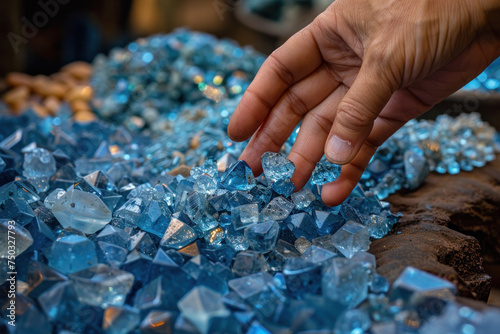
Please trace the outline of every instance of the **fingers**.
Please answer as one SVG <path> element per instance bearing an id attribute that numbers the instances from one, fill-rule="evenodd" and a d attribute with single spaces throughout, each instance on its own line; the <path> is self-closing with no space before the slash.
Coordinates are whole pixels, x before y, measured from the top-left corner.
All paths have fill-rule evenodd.
<path id="1" fill-rule="evenodd" d="M 334 163 L 341 164 L 345 164 L 352 160 L 357 154 L 371 131 L 375 120 L 390 98 L 395 88 L 394 86 L 379 69 L 379 65 L 375 65 L 370 61 L 365 61 L 352 85 L 340 103 L 337 110 L 334 122 L 329 135 L 325 149 L 325 154 L 328 160 Z"/>
<path id="2" fill-rule="evenodd" d="M 278 152 L 293 131 L 295 127 L 309 111 L 330 95 L 338 86 L 338 82 L 335 82 L 329 72 L 328 65 L 324 63 L 312 73 L 312 74 L 295 84 L 284 93 L 278 101 L 264 122 L 254 135 L 245 149 L 240 158 L 249 164 L 255 174 L 261 174 L 260 158 L 262 154 L 268 151 Z M 323 143 L 319 146 L 323 147 Z"/>
<path id="3" fill-rule="evenodd" d="M 248 139 L 257 129 L 262 123 L 285 90 L 311 73 L 322 63 L 322 57 L 316 42 L 308 26 L 293 36 L 283 45 L 271 54 L 264 63 L 253 81 L 244 94 L 231 119 L 228 129 L 228 133 L 231 139 L 238 141 L 242 141 Z"/>
<path id="4" fill-rule="evenodd" d="M 292 180 L 297 189 L 301 189 L 309 179 L 317 163 L 324 154 L 324 144 L 327 138 L 334 120 L 335 115 L 334 111 L 344 96 L 348 88 L 341 84 L 331 95 L 306 115 L 301 125 L 300 130 L 295 143 L 289 153 L 288 158 L 293 161 L 296 167 Z"/>

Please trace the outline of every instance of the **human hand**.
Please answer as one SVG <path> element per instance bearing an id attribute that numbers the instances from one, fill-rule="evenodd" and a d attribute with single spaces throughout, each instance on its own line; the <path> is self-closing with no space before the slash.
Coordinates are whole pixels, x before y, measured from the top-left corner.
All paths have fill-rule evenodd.
<path id="1" fill-rule="evenodd" d="M 248 163 L 255 173 L 261 173 L 260 156 L 267 151 L 278 152 L 301 119 L 302 124 L 296 141 L 288 157 L 297 166 L 292 181 L 298 190 L 307 182 L 316 164 L 324 154 L 329 161 L 343 165 L 340 178 L 322 187 L 322 199 L 326 205 L 338 205 L 350 194 L 377 148 L 406 122 L 418 116 L 477 76 L 500 54 L 499 14 L 500 0 L 337 0 L 308 26 L 296 34 L 270 55 L 245 93 L 230 122 L 228 130 L 229 136 L 236 141 L 243 141 L 253 136 L 240 158 Z"/>

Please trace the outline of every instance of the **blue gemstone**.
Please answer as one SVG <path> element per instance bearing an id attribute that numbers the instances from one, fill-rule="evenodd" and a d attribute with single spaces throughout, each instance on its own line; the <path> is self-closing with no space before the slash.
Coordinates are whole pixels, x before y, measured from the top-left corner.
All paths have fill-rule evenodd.
<path id="1" fill-rule="evenodd" d="M 327 183 L 331 182 L 335 180 L 340 176 L 341 166 L 327 162 L 318 162 L 313 172 L 311 180 L 312 183 L 318 185 L 323 185 Z"/>
<path id="2" fill-rule="evenodd" d="M 247 191 L 252 189 L 256 185 L 254 176 L 252 171 L 246 162 L 242 161 L 237 161 L 232 165 L 221 175 L 220 184 L 223 188 L 230 190 L 236 190 Z"/>
<path id="3" fill-rule="evenodd" d="M 293 162 L 289 160 L 283 155 L 279 153 L 267 152 L 262 155 L 261 160 L 263 170 L 265 175 L 267 179 L 273 181 L 271 182 L 283 181 L 292 177 L 295 170 L 295 166 Z"/>

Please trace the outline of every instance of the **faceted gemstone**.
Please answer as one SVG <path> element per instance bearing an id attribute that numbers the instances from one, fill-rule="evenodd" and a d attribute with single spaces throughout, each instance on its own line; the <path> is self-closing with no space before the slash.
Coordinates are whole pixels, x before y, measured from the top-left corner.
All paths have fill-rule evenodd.
<path id="1" fill-rule="evenodd" d="M 291 196 L 295 188 L 294 184 L 288 179 L 284 179 L 286 180 L 279 180 L 273 183 L 272 184 L 272 188 L 277 194 L 282 195 L 287 198 Z"/>
<path id="2" fill-rule="evenodd" d="M 146 204 L 144 200 L 140 198 L 131 198 L 113 213 L 113 216 L 116 217 L 121 218 L 130 223 L 135 224 L 138 219 L 145 210 L 146 208 Z"/>
<path id="3" fill-rule="evenodd" d="M 206 215 L 207 211 L 208 203 L 204 195 L 194 192 L 193 192 L 187 196 L 185 203 L 184 211 L 193 222 L 196 222 Z"/>
<path id="4" fill-rule="evenodd" d="M 173 248 L 179 249 L 187 245 L 193 241 L 197 238 L 196 233 L 191 227 L 176 218 L 172 218 L 168 227 L 161 241 L 160 245 L 164 247 Z"/>
<path id="5" fill-rule="evenodd" d="M 356 252 L 365 251 L 369 249 L 370 242 L 369 237 L 369 233 L 366 227 L 353 221 L 349 221 L 332 236 L 332 242 L 335 247 L 347 258 L 351 258 Z"/>
<path id="6" fill-rule="evenodd" d="M 232 165 L 221 175 L 220 184 L 224 188 L 230 190 L 238 190 L 247 191 L 252 189 L 256 185 L 254 176 L 252 171 L 246 162 L 242 161 L 238 161 Z"/>
<path id="7" fill-rule="evenodd" d="M 30 247 L 33 243 L 33 239 L 31 234 L 28 230 L 21 226 L 16 226 L 15 220 L 0 219 L 0 258 L 7 258 L 12 259 L 16 257 L 22 253 Z M 10 270 L 14 272 L 14 269 Z"/>
<path id="8" fill-rule="evenodd" d="M 150 266 L 151 268 L 152 258 L 148 256 L 137 251 L 132 251 L 127 257 L 123 264 L 120 267 L 120 269 L 130 274 L 132 274 L 135 279 L 136 286 L 141 286 L 149 280 Z"/>
<path id="9" fill-rule="evenodd" d="M 420 154 L 414 150 L 409 150 L 405 151 L 404 158 L 404 167 L 407 185 L 411 191 L 419 187 L 430 172 L 429 165 L 427 159 L 423 154 L 423 152 Z"/>
<path id="10" fill-rule="evenodd" d="M 265 175 L 268 180 L 275 182 L 282 180 L 289 179 L 292 177 L 295 170 L 295 166 L 293 162 L 289 160 L 283 155 L 279 153 L 267 152 L 262 155 L 261 160 L 263 170 Z"/>
<path id="11" fill-rule="evenodd" d="M 390 226 L 387 222 L 388 220 L 384 217 L 380 215 L 377 215 L 374 214 L 370 215 L 365 224 L 370 232 L 370 236 L 373 238 L 377 238 L 377 239 L 381 238 L 387 234 L 390 230 L 392 226 Z"/>
<path id="12" fill-rule="evenodd" d="M 257 273 L 262 271 L 266 271 L 270 268 L 264 256 L 260 253 L 253 251 L 245 251 L 237 254 L 234 260 L 234 263 L 232 267 L 234 273 L 239 276 L 246 276 Z"/>
<path id="13" fill-rule="evenodd" d="M 341 166 L 327 162 L 318 162 L 312 174 L 311 181 L 314 184 L 319 185 L 323 185 L 327 183 L 331 182 L 337 179 L 340 175 L 341 170 Z"/>
<path id="14" fill-rule="evenodd" d="M 0 187 L 0 203 L 3 203 L 9 198 L 21 200 L 27 203 L 27 204 L 31 204 L 41 199 L 40 198 L 31 184 L 25 181 L 14 181 L 6 184 Z"/>
<path id="15" fill-rule="evenodd" d="M 23 174 L 28 180 L 37 190 L 39 193 L 47 191 L 50 187 L 49 182 L 50 177 L 56 172 L 56 163 L 52 154 L 44 148 L 36 148 L 35 149 L 25 154 L 23 165 Z"/>
<path id="16" fill-rule="evenodd" d="M 314 245 L 309 246 L 302 255 L 303 258 L 308 261 L 314 264 L 318 264 L 320 265 L 333 258 L 339 256 L 335 253 L 330 251 Z"/>
<path id="17" fill-rule="evenodd" d="M 79 190 L 71 189 L 53 204 L 52 211 L 54 215 L 63 227 L 72 227 L 88 234 L 94 233 L 110 222 L 112 217 L 109 209 L 97 195 L 96 195 Z"/>
<path id="18" fill-rule="evenodd" d="M 140 228 L 144 231 L 155 234 L 159 237 L 163 236 L 168 226 L 170 219 L 170 215 L 167 217 L 164 215 L 158 202 L 156 201 L 151 201 L 148 206 L 142 213 L 138 218 L 135 223 Z"/>
<path id="19" fill-rule="evenodd" d="M 0 204 L 0 219 L 7 219 L 15 222 L 16 226 L 24 226 L 30 223 L 35 219 L 35 215 L 33 211 L 29 205 L 21 199 L 11 198 L 7 198 L 4 202 Z"/>
<path id="20" fill-rule="evenodd" d="M 321 267 L 301 258 L 290 258 L 285 261 L 283 272 L 286 284 L 286 289 L 292 296 L 299 297 L 303 296 L 305 294 L 318 294 L 321 288 L 321 283 L 322 271 Z"/>
<path id="21" fill-rule="evenodd" d="M 140 321 L 140 317 L 139 310 L 135 308 L 128 306 L 110 306 L 105 309 L 102 327 L 107 333 L 114 334 L 124 334 L 129 333 L 137 326 Z"/>
<path id="22" fill-rule="evenodd" d="M 295 205 L 295 209 L 302 210 L 308 207 L 316 198 L 316 197 L 312 192 L 312 191 L 306 188 L 304 188 L 299 191 L 292 194 L 291 196 L 293 201 Z"/>
<path id="23" fill-rule="evenodd" d="M 129 239 L 129 235 L 123 230 L 119 228 L 109 225 L 108 225 L 96 236 L 95 241 L 98 242 L 104 242 L 116 245 L 125 248 L 128 246 Z"/>
<path id="24" fill-rule="evenodd" d="M 364 218 L 360 213 L 358 209 L 347 203 L 343 203 L 340 208 L 340 213 L 346 221 L 352 221 L 360 224 L 364 224 Z"/>
<path id="25" fill-rule="evenodd" d="M 64 274 L 76 272 L 90 267 L 97 264 L 97 259 L 94 242 L 82 236 L 76 235 L 69 235 L 59 238 L 55 241 L 51 249 L 51 254 L 49 260 L 49 265 Z"/>
<path id="26" fill-rule="evenodd" d="M 91 185 L 101 190 L 105 190 L 113 192 L 115 192 L 117 189 L 114 183 L 110 178 L 110 177 L 103 172 L 101 171 L 95 171 L 85 176 L 84 179 Z"/>
<path id="27" fill-rule="evenodd" d="M 49 209 L 52 209 L 55 203 L 60 200 L 60 199 L 66 192 L 66 191 L 60 188 L 58 188 L 53 191 L 46 197 L 44 201 L 44 205 Z"/>
<path id="28" fill-rule="evenodd" d="M 405 302 L 416 303 L 425 298 L 434 297 L 446 300 L 453 300 L 456 289 L 453 283 L 446 280 L 439 278 L 421 270 L 411 267 L 407 267 L 393 284 L 390 295 L 392 299 L 403 299 Z"/>
<path id="29" fill-rule="evenodd" d="M 359 265 L 357 262 L 342 258 L 334 258 L 324 270 L 322 280 L 322 289 L 323 295 L 346 306 L 350 309 L 355 307 L 361 303 L 368 296 L 369 273 L 364 267 Z"/>
<path id="30" fill-rule="evenodd" d="M 371 280 L 370 285 L 370 291 L 377 294 L 386 293 L 388 292 L 389 288 L 389 284 L 386 278 L 376 273 L 374 273 Z"/>
<path id="31" fill-rule="evenodd" d="M 237 158 L 233 155 L 231 153 L 227 152 L 222 157 L 217 160 L 217 169 L 219 172 L 223 172 L 225 171 L 231 166 L 235 163 L 237 162 Z"/>
<path id="32" fill-rule="evenodd" d="M 108 264 L 111 266 L 118 268 L 126 259 L 128 251 L 124 248 L 111 243 L 103 242 L 97 242 L 98 247 L 97 252 L 98 262 L 101 263 Z"/>
<path id="33" fill-rule="evenodd" d="M 308 214 L 304 212 L 292 215 L 288 216 L 284 222 L 286 223 L 288 227 L 297 238 L 304 237 L 309 240 L 311 240 L 318 236 L 319 236 L 313 218 Z"/>
<path id="34" fill-rule="evenodd" d="M 345 222 L 344 218 L 341 215 L 332 213 L 325 211 L 315 210 L 311 213 L 313 214 L 314 222 L 316 226 L 316 229 L 320 235 L 324 235 L 333 234 L 337 232 L 342 226 Z"/>
<path id="35" fill-rule="evenodd" d="M 122 306 L 134 282 L 134 276 L 127 272 L 102 264 L 97 265 L 77 272 L 70 275 L 72 281 L 79 300 L 83 303 L 94 306 L 105 308 L 109 306 Z"/>
<path id="36" fill-rule="evenodd" d="M 250 248 L 256 251 L 261 252 L 265 252 L 269 251 L 273 249 L 276 243 L 280 229 L 278 223 L 274 221 L 267 221 L 262 223 L 246 228 L 244 233 L 246 238 L 249 242 Z"/>
<path id="37" fill-rule="evenodd" d="M 16 294 L 15 301 L 15 321 L 12 322 L 7 326 L 15 328 L 15 333 L 52 333 L 52 326 L 44 313 L 40 311 L 32 300 L 20 294 Z M 3 313 L 7 314 L 9 310 L 3 310 Z M 7 317 L 8 321 L 11 319 Z"/>
<path id="38" fill-rule="evenodd" d="M 242 277 L 231 280 L 228 283 L 229 287 L 235 292 L 236 292 L 238 296 L 244 300 L 248 300 L 256 296 L 269 288 L 269 285 L 273 285 L 273 277 L 266 272 L 261 272 L 259 273 Z"/>
<path id="39" fill-rule="evenodd" d="M 238 206 L 231 210 L 231 216 L 233 225 L 235 230 L 239 230 L 253 225 L 257 224 L 259 220 L 259 209 L 257 204 L 248 204 L 244 205 Z"/>
<path id="40" fill-rule="evenodd" d="M 213 177 L 217 175 L 218 173 L 218 169 L 217 164 L 214 160 L 210 159 L 205 159 L 201 165 L 199 167 L 195 166 L 191 169 L 190 174 L 192 176 L 195 178 L 198 178 L 204 174 L 207 176 Z"/>
<path id="41" fill-rule="evenodd" d="M 202 194 L 211 195 L 215 194 L 215 193 L 217 189 L 217 181 L 212 177 L 208 175 L 204 174 L 201 174 L 197 179 L 192 189 Z"/>
<path id="42" fill-rule="evenodd" d="M 140 325 L 139 329 L 141 334 L 172 334 L 173 321 L 174 317 L 173 313 L 166 311 L 150 311 L 143 320 Z"/>
<path id="43" fill-rule="evenodd" d="M 271 200 L 262 211 L 262 214 L 265 219 L 268 219 L 278 221 L 286 219 L 294 208 L 294 204 L 281 196 L 278 196 Z"/>
<path id="44" fill-rule="evenodd" d="M 128 248 L 129 251 L 137 251 L 150 257 L 154 256 L 157 250 L 156 244 L 148 233 L 141 231 L 131 236 L 129 241 Z"/>
<path id="45" fill-rule="evenodd" d="M 208 333 L 210 320 L 215 317 L 223 317 L 229 315 L 229 312 L 222 301 L 222 296 L 216 292 L 203 286 L 197 286 L 190 291 L 179 301 L 178 306 L 183 316 L 194 324 L 201 333 Z"/>
<path id="46" fill-rule="evenodd" d="M 301 236 L 295 240 L 294 245 L 295 249 L 301 254 L 304 254 L 311 245 L 311 242 L 307 239 L 305 237 Z"/>

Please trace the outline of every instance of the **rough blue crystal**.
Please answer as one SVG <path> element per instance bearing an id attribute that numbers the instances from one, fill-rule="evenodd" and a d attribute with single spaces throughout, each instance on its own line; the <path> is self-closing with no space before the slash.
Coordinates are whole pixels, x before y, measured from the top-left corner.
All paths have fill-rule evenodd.
<path id="1" fill-rule="evenodd" d="M 307 208 L 316 198 L 316 197 L 312 192 L 312 191 L 306 188 L 304 188 L 299 191 L 292 194 L 291 197 L 296 209 L 301 210 Z"/>
<path id="2" fill-rule="evenodd" d="M 273 182 L 282 181 L 286 179 L 290 179 L 292 177 L 295 170 L 295 166 L 293 162 L 289 160 L 283 155 L 280 153 L 267 152 L 262 155 L 261 160 L 263 170 L 265 175 L 267 179 Z"/>
<path id="3" fill-rule="evenodd" d="M 111 306 L 122 306 L 128 293 L 134 282 L 134 276 L 127 272 L 102 264 L 97 265 L 74 273 L 69 276 L 75 288 L 79 300 L 83 303 L 104 308 Z"/>
<path id="4" fill-rule="evenodd" d="M 239 276 L 246 276 L 260 272 L 269 270 L 269 266 L 265 258 L 261 253 L 253 251 L 245 251 L 237 254 L 234 259 L 234 263 L 232 267 L 235 274 Z"/>
<path id="5" fill-rule="evenodd" d="M 295 236 L 297 238 L 304 237 L 309 240 L 313 239 L 319 235 L 315 225 L 314 220 L 309 214 L 302 212 L 303 213 L 298 213 L 287 217 L 284 222 L 289 228 Z"/>
<path id="6" fill-rule="evenodd" d="M 313 172 L 311 179 L 311 183 L 318 185 L 323 185 L 327 183 L 331 182 L 335 180 L 340 176 L 341 166 L 327 162 L 318 162 Z"/>
<path id="7" fill-rule="evenodd" d="M 16 257 L 28 249 L 33 243 L 33 239 L 31 234 L 28 230 L 21 226 L 16 226 L 15 221 L 11 220 L 4 219 L 0 219 L 0 258 L 7 258 L 12 259 Z"/>
<path id="8" fill-rule="evenodd" d="M 103 319 L 102 328 L 106 333 L 115 334 L 123 334 L 131 332 L 137 326 L 140 321 L 140 317 L 139 310 L 135 308 L 128 306 L 110 306 L 105 310 Z"/>
<path id="9" fill-rule="evenodd" d="M 54 243 L 51 249 L 51 254 L 49 260 L 49 265 L 62 273 L 66 274 L 76 272 L 90 267 L 97 264 L 97 257 L 94 243 L 90 240 L 82 236 L 76 235 L 68 235 L 57 239 Z"/>
<path id="10" fill-rule="evenodd" d="M 174 314 L 168 311 L 151 311 L 145 316 L 140 325 L 139 329 L 141 334 L 157 334 L 164 333 L 168 334 L 172 333 Z"/>
<path id="11" fill-rule="evenodd" d="M 276 243 L 280 229 L 278 223 L 274 221 L 267 221 L 253 226 L 249 227 L 245 229 L 245 236 L 249 243 L 250 248 L 256 251 L 261 252 L 265 252 L 269 251 L 273 249 Z"/>
<path id="12" fill-rule="evenodd" d="M 231 210 L 231 217 L 233 225 L 235 230 L 239 230 L 257 224 L 259 220 L 259 208 L 257 204 L 247 204 L 245 205 L 237 206 Z"/>
<path id="13" fill-rule="evenodd" d="M 286 219 L 294 208 L 294 204 L 291 202 L 280 196 L 278 196 L 271 200 L 262 211 L 262 216 L 267 219 L 278 221 Z"/>
<path id="14" fill-rule="evenodd" d="M 342 314 L 336 322 L 334 329 L 334 333 L 342 334 L 363 333 L 369 330 L 371 323 L 370 317 L 366 309 L 357 309 L 355 310 L 348 310 L 342 313 Z"/>
<path id="15" fill-rule="evenodd" d="M 430 172 L 427 160 L 423 155 L 418 153 L 413 150 L 407 150 L 404 155 L 404 166 L 406 179 L 409 189 L 413 190 L 419 187 Z"/>
<path id="16" fill-rule="evenodd" d="M 256 185 L 254 176 L 252 171 L 246 162 L 242 161 L 238 161 L 233 164 L 221 175 L 220 184 L 224 188 L 230 190 L 238 190 L 247 191 L 252 189 Z"/>
<path id="17" fill-rule="evenodd" d="M 190 226 L 175 218 L 172 218 L 168 227 L 161 241 L 161 246 L 179 249 L 187 245 L 196 239 L 197 236 L 195 231 Z"/>
<path id="18" fill-rule="evenodd" d="M 178 306 L 183 316 L 192 322 L 201 333 L 208 333 L 209 325 L 212 318 L 217 317 L 223 317 L 229 315 L 229 311 L 224 305 L 222 301 L 222 296 L 210 289 L 203 286 L 197 286 L 189 292 L 179 301 Z"/>
<path id="19" fill-rule="evenodd" d="M 315 210 L 312 212 L 317 231 L 321 235 L 335 234 L 343 225 L 345 222 L 344 218 L 341 215 L 332 213 L 325 211 Z"/>
<path id="20" fill-rule="evenodd" d="M 23 165 L 23 174 L 28 180 L 37 190 L 39 193 L 47 191 L 50 187 L 49 182 L 50 177 L 56 172 L 56 163 L 52 153 L 42 148 L 36 148 L 25 154 Z"/>
<path id="21" fill-rule="evenodd" d="M 277 194 L 282 195 L 285 197 L 290 197 L 295 189 L 295 188 L 294 184 L 288 179 L 284 179 L 286 180 L 279 180 L 273 183 L 272 184 L 272 188 Z"/>
<path id="22" fill-rule="evenodd" d="M 352 221 L 349 221 L 339 229 L 332 237 L 332 243 L 345 257 L 350 258 L 357 252 L 364 251 L 368 250 L 370 242 L 369 238 L 370 236 L 367 228 L 362 225 Z"/>
<path id="23" fill-rule="evenodd" d="M 52 211 L 54 215 L 63 227 L 73 227 L 87 234 L 91 234 L 96 232 L 109 223 L 112 217 L 109 209 L 97 195 L 96 195 L 79 190 L 71 189 L 58 199 L 52 207 Z"/>
<path id="24" fill-rule="evenodd" d="M 193 190 L 194 190 L 202 194 L 211 195 L 212 195 L 216 192 L 217 188 L 217 181 L 212 177 L 208 175 L 204 174 L 201 174 L 197 179 L 194 185 Z"/>
<path id="25" fill-rule="evenodd" d="M 287 291 L 293 296 L 299 297 L 309 293 L 315 294 L 319 293 L 321 286 L 322 268 L 319 266 L 301 258 L 290 258 L 285 261 L 283 272 L 286 284 Z"/>

